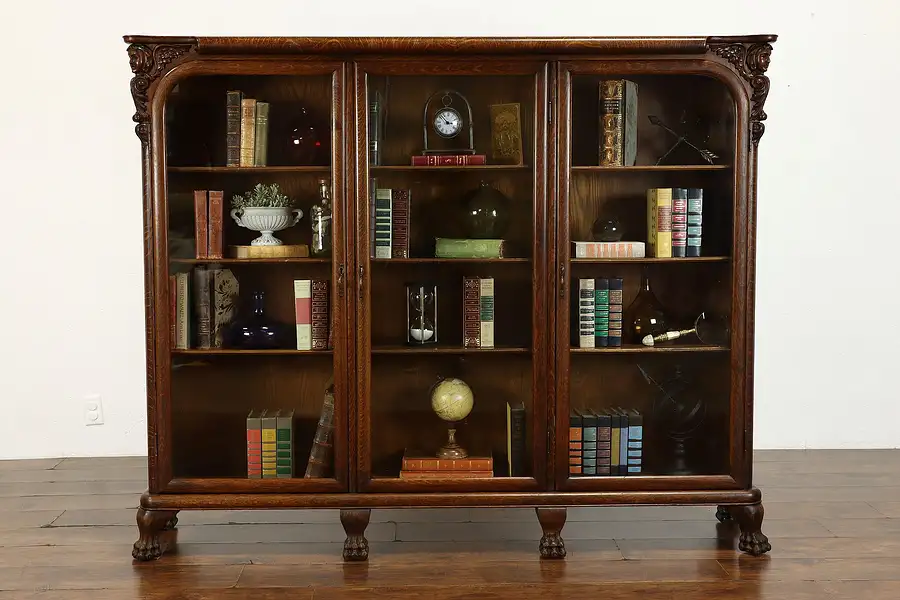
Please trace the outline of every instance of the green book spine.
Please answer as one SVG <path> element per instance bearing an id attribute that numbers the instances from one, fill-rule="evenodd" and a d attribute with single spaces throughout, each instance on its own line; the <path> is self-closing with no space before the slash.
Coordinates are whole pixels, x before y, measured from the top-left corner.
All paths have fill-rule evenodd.
<path id="1" fill-rule="evenodd" d="M 610 305 L 609 296 L 609 279 L 605 278 L 596 279 L 595 286 L 595 347 L 607 347 L 609 339 Z"/>
<path id="2" fill-rule="evenodd" d="M 269 102 L 258 102 L 256 105 L 255 146 L 254 157 L 254 166 L 267 166 L 267 158 L 269 107 Z"/>
<path id="3" fill-rule="evenodd" d="M 293 463 L 293 411 L 284 416 L 278 416 L 276 420 L 276 474 L 278 478 L 291 478 L 294 476 Z"/>

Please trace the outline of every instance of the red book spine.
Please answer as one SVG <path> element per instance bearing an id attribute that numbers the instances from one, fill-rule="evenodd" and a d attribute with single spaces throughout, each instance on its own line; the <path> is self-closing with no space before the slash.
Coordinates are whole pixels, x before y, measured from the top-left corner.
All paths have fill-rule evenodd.
<path id="1" fill-rule="evenodd" d="M 393 190 L 392 195 L 392 235 L 391 239 L 392 251 L 391 258 L 409 258 L 409 225 L 410 203 L 410 190 L 404 189 L 402 190 Z"/>
<path id="2" fill-rule="evenodd" d="M 248 465 L 248 477 L 253 478 L 261 478 L 262 470 L 261 443 L 261 429 L 247 429 L 247 439 L 248 451 L 247 455 Z"/>
<path id="3" fill-rule="evenodd" d="M 410 458 L 404 457 L 402 461 L 402 471 L 409 471 L 443 472 L 448 471 L 493 471 L 493 459 L 488 457 L 478 458 L 454 459 L 422 458 Z"/>
<path id="4" fill-rule="evenodd" d="M 223 259 L 223 191 L 209 191 L 208 216 L 208 257 L 214 259 Z"/>
<path id="5" fill-rule="evenodd" d="M 312 284 L 311 303 L 312 350 L 327 350 L 329 338 L 328 280 L 313 280 Z"/>
<path id="6" fill-rule="evenodd" d="M 485 471 L 478 471 L 401 471 L 400 476 L 401 479 L 461 479 L 484 478 L 493 478 L 493 471 L 489 470 Z"/>
<path id="7" fill-rule="evenodd" d="M 477 154 L 473 155 L 421 155 L 413 156 L 411 166 L 455 166 L 486 165 L 486 155 Z"/>
<path id="8" fill-rule="evenodd" d="M 196 258 L 208 258 L 208 215 L 207 190 L 194 190 L 194 197 L 195 227 L 195 236 Z"/>

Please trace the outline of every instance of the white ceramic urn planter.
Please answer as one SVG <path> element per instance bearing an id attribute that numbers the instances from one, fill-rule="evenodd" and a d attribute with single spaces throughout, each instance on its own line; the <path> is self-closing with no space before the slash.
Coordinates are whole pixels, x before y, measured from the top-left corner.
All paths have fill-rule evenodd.
<path id="1" fill-rule="evenodd" d="M 239 226 L 262 233 L 259 237 L 252 240 L 251 245 L 256 246 L 268 246 L 283 245 L 282 241 L 274 236 L 273 233 L 295 225 L 301 219 L 303 214 L 300 209 L 285 207 L 250 207 L 231 210 L 230 215 Z"/>

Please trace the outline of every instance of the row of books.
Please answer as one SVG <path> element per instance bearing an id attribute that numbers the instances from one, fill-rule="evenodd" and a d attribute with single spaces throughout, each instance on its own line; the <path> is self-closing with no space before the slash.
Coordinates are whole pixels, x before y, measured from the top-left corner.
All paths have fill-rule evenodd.
<path id="1" fill-rule="evenodd" d="M 194 190 L 195 254 L 196 258 L 222 259 L 224 250 L 223 233 L 223 206 L 224 202 L 223 191 Z"/>
<path id="2" fill-rule="evenodd" d="M 661 258 L 678 257 L 701 257 L 703 188 L 655 188 L 647 190 L 647 240 L 652 256 Z"/>
<path id="3" fill-rule="evenodd" d="M 330 306 L 329 281 L 324 279 L 300 279 L 293 282 L 294 292 L 295 318 L 298 350 L 327 350 L 332 347 L 332 327 L 330 319 Z"/>
<path id="4" fill-rule="evenodd" d="M 494 290 L 494 279 L 489 277 L 465 277 L 463 289 L 463 332 L 464 348 L 494 348 L 494 309 L 495 305 Z"/>
<path id="5" fill-rule="evenodd" d="M 269 103 L 252 98 L 245 98 L 240 90 L 231 90 L 226 92 L 226 166 L 237 167 L 267 166 Z"/>
<path id="6" fill-rule="evenodd" d="M 578 317 L 579 347 L 584 348 L 607 347 L 620 347 L 622 343 L 623 311 L 623 278 L 582 278 L 578 280 L 577 313 Z"/>
<path id="7" fill-rule="evenodd" d="M 570 414 L 569 431 L 569 476 L 618 475 L 634 475 L 642 473 L 643 461 L 643 416 L 639 411 L 632 409 L 613 408 L 598 412 L 588 409 L 583 411 L 575 410 Z"/>
<path id="8" fill-rule="evenodd" d="M 201 349 L 222 348 L 226 346 L 226 330 L 234 320 L 240 284 L 230 269 L 199 265 L 191 271 L 170 275 L 170 291 L 169 298 L 171 347 L 178 349 L 187 349 L 193 346 Z"/>

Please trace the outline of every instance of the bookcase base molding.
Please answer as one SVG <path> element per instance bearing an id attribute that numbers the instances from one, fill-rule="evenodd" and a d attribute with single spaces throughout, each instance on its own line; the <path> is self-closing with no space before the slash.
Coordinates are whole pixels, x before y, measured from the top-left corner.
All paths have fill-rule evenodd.
<path id="1" fill-rule="evenodd" d="M 717 505 L 716 517 L 720 522 L 735 521 L 740 529 L 739 549 L 755 557 L 771 550 L 768 538 L 761 532 L 764 512 L 759 489 L 753 488 L 746 491 L 719 491 L 596 493 L 475 494 L 471 493 L 393 494 L 328 494 L 306 495 L 271 494 L 242 494 L 238 496 L 197 494 L 144 494 L 137 512 L 137 522 L 140 535 L 133 548 L 133 559 L 145 561 L 159 558 L 172 544 L 167 533 L 177 527 L 177 513 L 182 510 L 226 510 L 310 508 L 321 509 L 339 509 L 341 522 L 347 536 L 344 544 L 343 559 L 349 561 L 367 560 L 368 544 L 364 534 L 373 508 L 412 508 L 416 507 L 445 508 L 505 507 L 534 508 L 543 532 L 538 548 L 542 558 L 551 559 L 565 558 L 566 552 L 562 531 L 565 524 L 568 506 L 689 505 Z"/>
<path id="2" fill-rule="evenodd" d="M 145 292 L 148 484 L 136 516 L 139 533 L 132 557 L 156 560 L 175 542 L 179 510 L 316 508 L 340 510 L 346 561 L 367 559 L 370 510 L 394 507 L 533 507 L 543 532 L 537 548 L 544 559 L 563 559 L 567 506 L 642 505 L 716 505 L 716 518 L 740 529 L 739 550 L 755 556 L 768 552 L 760 492 L 753 484 L 753 375 L 757 177 L 758 151 L 765 128 L 773 34 L 723 37 L 513 38 L 351 38 L 126 36 L 134 107 L 131 124 L 141 144 Z"/>

